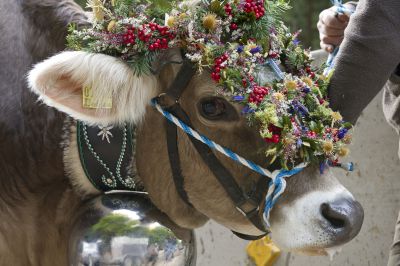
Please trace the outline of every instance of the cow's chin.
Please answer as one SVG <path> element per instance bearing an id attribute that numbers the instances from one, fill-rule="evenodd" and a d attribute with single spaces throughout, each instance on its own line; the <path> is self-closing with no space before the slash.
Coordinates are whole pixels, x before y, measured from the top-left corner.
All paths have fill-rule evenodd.
<path id="1" fill-rule="evenodd" d="M 333 223 L 328 221 L 326 217 L 322 214 L 321 205 L 328 202 L 333 202 L 344 199 L 350 201 L 354 201 L 353 196 L 343 186 L 340 185 L 327 191 L 313 191 L 287 204 L 283 202 L 276 205 L 271 213 L 270 223 L 273 241 L 283 250 L 310 255 L 329 255 L 333 252 L 335 252 L 338 247 L 351 240 L 359 231 L 361 224 L 356 224 L 357 228 L 350 232 L 344 234 L 344 229 L 338 227 Z M 350 210 L 348 215 L 353 215 Z"/>

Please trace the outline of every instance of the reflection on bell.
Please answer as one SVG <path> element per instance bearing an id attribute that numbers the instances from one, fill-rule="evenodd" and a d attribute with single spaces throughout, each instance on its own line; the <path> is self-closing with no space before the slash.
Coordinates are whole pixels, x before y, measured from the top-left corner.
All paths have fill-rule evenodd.
<path id="1" fill-rule="evenodd" d="M 193 231 L 179 227 L 152 204 L 145 193 L 127 192 L 119 192 L 102 195 L 86 203 L 80 210 L 75 220 L 69 243 L 69 265 L 87 266 L 98 265 L 152 266 L 162 265 L 167 266 L 195 265 L 196 255 L 195 241 Z"/>

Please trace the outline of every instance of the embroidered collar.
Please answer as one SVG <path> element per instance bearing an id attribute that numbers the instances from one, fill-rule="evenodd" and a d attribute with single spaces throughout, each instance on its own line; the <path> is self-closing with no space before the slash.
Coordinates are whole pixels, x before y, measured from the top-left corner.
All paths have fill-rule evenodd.
<path id="1" fill-rule="evenodd" d="M 135 133 L 135 128 L 125 124 L 122 128 L 111 126 L 97 127 L 91 127 L 79 121 L 77 123 L 77 143 L 81 164 L 88 179 L 98 190 L 105 192 L 115 190 L 142 191 L 141 187 L 137 185 L 137 175 L 135 155 L 136 138 Z"/>

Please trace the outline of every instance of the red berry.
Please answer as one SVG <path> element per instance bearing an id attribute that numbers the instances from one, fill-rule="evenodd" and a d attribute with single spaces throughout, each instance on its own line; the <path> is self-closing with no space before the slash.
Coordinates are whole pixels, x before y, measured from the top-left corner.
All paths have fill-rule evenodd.
<path id="1" fill-rule="evenodd" d="M 250 95 L 249 100 L 249 102 L 257 104 L 257 105 L 261 103 L 264 98 L 268 93 L 268 89 L 264 87 L 258 86 L 254 86 L 254 88 Z"/>

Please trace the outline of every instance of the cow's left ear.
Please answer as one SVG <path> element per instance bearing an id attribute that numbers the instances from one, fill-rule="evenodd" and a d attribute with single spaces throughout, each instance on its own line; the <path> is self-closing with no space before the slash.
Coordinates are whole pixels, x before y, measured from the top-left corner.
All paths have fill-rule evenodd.
<path id="1" fill-rule="evenodd" d="M 146 107 L 157 92 L 157 80 L 155 76 L 149 75 L 136 76 L 128 65 L 117 58 L 101 54 L 95 54 L 79 51 L 67 51 L 54 56 L 38 64 L 29 72 L 28 79 L 29 85 L 44 103 L 66 113 L 75 118 L 91 124 L 113 124 L 127 122 L 137 123 L 143 118 Z"/>

